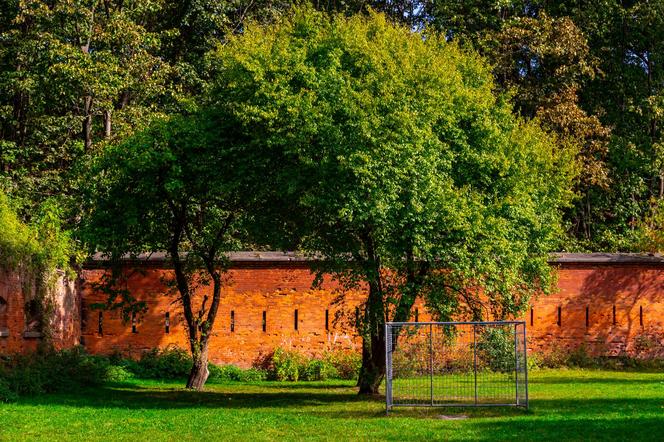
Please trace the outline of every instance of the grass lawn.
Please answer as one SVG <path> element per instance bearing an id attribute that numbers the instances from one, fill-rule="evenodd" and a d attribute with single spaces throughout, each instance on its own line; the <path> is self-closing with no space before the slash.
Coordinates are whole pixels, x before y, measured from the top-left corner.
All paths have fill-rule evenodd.
<path id="1" fill-rule="evenodd" d="M 104 439 L 137 441 L 150 440 L 275 440 L 279 439 L 360 440 L 380 439 L 401 440 L 664 440 L 664 373 L 642 373 L 581 370 L 542 370 L 530 372 L 530 411 L 510 408 L 413 410 L 399 409 L 386 418 L 382 398 L 366 399 L 357 397 L 351 383 L 342 381 L 294 383 L 210 384 L 204 393 L 185 392 L 179 383 L 162 383 L 141 381 L 76 392 L 23 399 L 17 403 L 0 405 L 0 440 L 95 440 Z M 456 420 L 444 419 L 442 415 L 457 416 L 463 414 L 468 419 Z"/>

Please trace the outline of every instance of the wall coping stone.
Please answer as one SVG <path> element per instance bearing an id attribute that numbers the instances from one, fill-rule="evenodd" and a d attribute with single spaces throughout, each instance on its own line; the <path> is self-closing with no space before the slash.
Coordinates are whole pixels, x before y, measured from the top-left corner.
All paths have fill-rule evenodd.
<path id="1" fill-rule="evenodd" d="M 664 265 L 664 254 L 612 253 L 575 253 L 559 252 L 550 254 L 549 263 L 554 264 L 658 264 Z M 298 252 L 266 251 L 239 251 L 227 253 L 227 257 L 232 265 L 263 263 L 303 264 L 320 260 L 316 256 L 308 255 Z M 127 255 L 122 258 L 123 264 L 134 265 L 148 264 L 153 265 L 168 265 L 168 254 L 164 252 L 154 252 L 135 255 Z M 102 253 L 96 253 L 84 263 L 84 268 L 93 268 L 106 267 L 110 261 L 109 257 Z"/>

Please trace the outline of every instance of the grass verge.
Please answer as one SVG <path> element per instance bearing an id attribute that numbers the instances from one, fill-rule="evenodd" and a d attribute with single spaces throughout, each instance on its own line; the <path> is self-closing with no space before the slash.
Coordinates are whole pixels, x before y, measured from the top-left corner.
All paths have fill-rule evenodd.
<path id="1" fill-rule="evenodd" d="M 508 408 L 411 410 L 400 409 L 386 417 L 381 398 L 359 398 L 351 381 L 338 381 L 289 383 L 267 382 L 210 384 L 205 392 L 186 392 L 179 382 L 135 381 L 69 392 L 20 399 L 17 403 L 0 405 L 0 439 L 5 440 L 274 440 L 506 440 L 661 440 L 664 433 L 664 373 L 646 373 L 591 370 L 538 370 L 530 373 L 531 407 L 529 411 Z M 462 414 L 469 418 L 460 420 L 441 418 Z"/>

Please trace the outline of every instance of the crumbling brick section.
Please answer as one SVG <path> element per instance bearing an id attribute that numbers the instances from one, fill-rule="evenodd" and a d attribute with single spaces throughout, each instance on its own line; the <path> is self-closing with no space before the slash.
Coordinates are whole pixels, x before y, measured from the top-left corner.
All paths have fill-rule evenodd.
<path id="1" fill-rule="evenodd" d="M 0 354 L 34 351 L 47 335 L 56 349 L 68 348 L 78 345 L 81 333 L 80 318 L 80 297 L 74 281 L 70 281 L 64 274 L 60 274 L 51 288 L 49 297 L 53 304 L 47 330 L 40 331 L 30 328 L 30 314 L 26 314 L 26 291 L 35 290 L 34 280 L 30 281 L 24 280 L 31 277 L 16 271 L 0 268 Z"/>

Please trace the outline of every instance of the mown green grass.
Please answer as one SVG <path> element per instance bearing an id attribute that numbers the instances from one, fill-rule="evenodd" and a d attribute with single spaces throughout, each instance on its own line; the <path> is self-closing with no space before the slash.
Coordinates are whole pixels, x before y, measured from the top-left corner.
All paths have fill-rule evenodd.
<path id="1" fill-rule="evenodd" d="M 386 417 L 382 398 L 365 399 L 357 396 L 351 382 L 338 381 L 297 383 L 211 384 L 204 393 L 185 392 L 179 383 L 164 383 L 140 381 L 69 393 L 21 399 L 18 403 L 0 405 L 0 439 L 5 440 L 231 440 L 583 440 L 664 440 L 664 374 L 581 370 L 543 370 L 530 373 L 530 411 L 510 408 L 413 410 L 399 409 Z M 445 420 L 440 417 L 461 414 L 469 416 L 462 420 Z"/>

